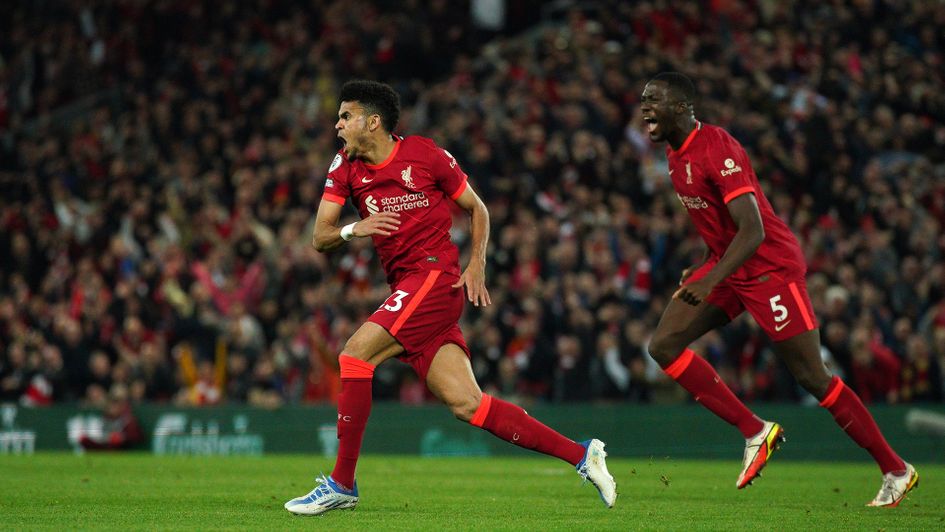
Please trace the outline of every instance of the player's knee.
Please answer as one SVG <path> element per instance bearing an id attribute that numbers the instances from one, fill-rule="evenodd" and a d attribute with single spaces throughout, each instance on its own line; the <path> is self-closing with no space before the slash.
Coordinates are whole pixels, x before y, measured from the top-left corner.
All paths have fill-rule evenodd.
<path id="1" fill-rule="evenodd" d="M 657 332 L 652 339 L 648 348 L 651 357 L 655 360 L 663 367 L 670 365 L 679 355 L 684 350 L 685 346 L 680 347 L 676 341 L 669 335 L 660 334 Z"/>
<path id="2" fill-rule="evenodd" d="M 473 418 L 481 402 L 481 393 L 475 394 L 465 394 L 461 397 L 449 402 L 448 406 L 455 417 L 461 421 L 468 422 Z"/>
<path id="3" fill-rule="evenodd" d="M 363 361 L 367 361 L 370 354 L 364 348 L 361 342 L 351 337 L 346 343 L 341 353 Z"/>
<path id="4" fill-rule="evenodd" d="M 799 385 L 814 396 L 821 400 L 824 395 L 831 381 L 830 375 L 825 371 L 810 370 L 802 372 L 795 377 Z"/>

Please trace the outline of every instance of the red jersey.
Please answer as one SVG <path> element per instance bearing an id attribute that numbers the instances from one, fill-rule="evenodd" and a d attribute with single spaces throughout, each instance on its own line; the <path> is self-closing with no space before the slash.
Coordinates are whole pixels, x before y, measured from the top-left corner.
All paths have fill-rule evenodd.
<path id="1" fill-rule="evenodd" d="M 738 141 L 722 128 L 697 122 L 697 126 L 690 134 L 678 151 L 667 148 L 670 177 L 678 198 L 687 209 L 696 228 L 709 248 L 711 255 L 721 258 L 737 233 L 737 227 L 725 204 L 744 193 L 755 193 L 765 232 L 765 239 L 756 251 L 730 278 L 737 281 L 748 281 L 771 271 L 781 271 L 803 275 L 806 271 L 806 264 L 798 242 L 786 224 L 776 216 L 768 200 L 764 195 L 745 151 Z"/>
<path id="2" fill-rule="evenodd" d="M 430 139 L 419 136 L 395 137 L 396 142 L 389 158 L 375 166 L 358 159 L 349 162 L 342 149 L 335 157 L 329 169 L 322 198 L 343 205 L 348 197 L 352 199 L 362 218 L 381 211 L 400 213 L 400 227 L 388 237 L 377 235 L 372 237 L 391 286 L 408 273 L 421 270 L 441 270 L 459 275 L 458 250 L 449 237 L 452 221 L 450 200 L 456 200 L 467 188 L 467 177 L 451 154 L 438 146 Z"/>

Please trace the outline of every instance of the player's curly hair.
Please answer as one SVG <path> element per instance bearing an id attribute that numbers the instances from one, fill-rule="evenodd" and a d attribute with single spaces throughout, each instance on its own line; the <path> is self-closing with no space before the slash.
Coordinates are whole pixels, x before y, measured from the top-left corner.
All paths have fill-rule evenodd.
<path id="1" fill-rule="evenodd" d="M 687 104 L 692 105 L 696 95 L 696 91 L 693 83 L 687 76 L 679 72 L 661 72 L 652 78 L 651 81 L 661 81 L 667 83 L 670 93 L 679 101 Z"/>
<path id="2" fill-rule="evenodd" d="M 347 82 L 342 86 L 339 99 L 342 102 L 351 102 L 356 101 L 360 103 L 368 114 L 378 114 L 381 119 L 382 126 L 387 132 L 392 132 L 398 123 L 400 114 L 400 102 L 399 95 L 388 84 L 366 80 L 352 80 Z"/>

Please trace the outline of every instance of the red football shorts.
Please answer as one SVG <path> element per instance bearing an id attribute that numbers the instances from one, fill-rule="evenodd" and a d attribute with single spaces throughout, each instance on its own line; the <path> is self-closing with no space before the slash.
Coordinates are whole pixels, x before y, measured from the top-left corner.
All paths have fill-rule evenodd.
<path id="1" fill-rule="evenodd" d="M 424 380 L 437 351 L 444 345 L 450 343 L 457 344 L 469 357 L 469 351 L 458 322 L 464 308 L 465 298 L 463 288 L 451 288 L 459 278 L 455 275 L 437 270 L 409 273 L 394 286 L 391 295 L 368 320 L 385 328 L 401 345 L 405 351 L 398 358 L 412 366 L 419 377 Z"/>
<path id="2" fill-rule="evenodd" d="M 721 308 L 732 320 L 746 309 L 773 342 L 783 341 L 802 333 L 815 329 L 818 325 L 806 288 L 803 273 L 791 274 L 784 272 L 770 272 L 756 278 L 749 282 L 736 281 L 728 279 L 716 286 L 707 298 L 708 302 Z M 693 273 L 686 283 L 692 282 L 705 276 L 717 262 L 709 261 Z"/>

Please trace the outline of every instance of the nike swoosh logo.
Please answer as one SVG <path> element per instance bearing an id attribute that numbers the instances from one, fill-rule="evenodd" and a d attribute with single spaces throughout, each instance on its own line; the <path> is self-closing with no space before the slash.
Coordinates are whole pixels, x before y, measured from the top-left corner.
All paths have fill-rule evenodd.
<path id="1" fill-rule="evenodd" d="M 675 171 L 671 169 L 670 171 L 669 169 L 669 175 L 673 175 L 671 174 Z"/>
<path id="2" fill-rule="evenodd" d="M 361 179 L 362 183 L 364 183 L 366 184 L 371 182 L 375 179 L 367 179 L 367 177 L 362 177 Z"/>
<path id="3" fill-rule="evenodd" d="M 792 320 L 789 320 L 779 325 L 776 325 L 775 327 L 775 331 L 778 332 L 779 332 L 787 326 L 791 321 Z"/>

